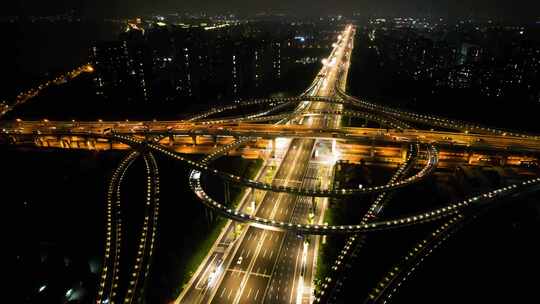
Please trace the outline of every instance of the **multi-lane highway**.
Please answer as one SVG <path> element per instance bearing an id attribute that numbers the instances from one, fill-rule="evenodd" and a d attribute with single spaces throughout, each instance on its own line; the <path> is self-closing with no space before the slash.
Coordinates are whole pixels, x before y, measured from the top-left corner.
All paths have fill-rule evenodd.
<path id="1" fill-rule="evenodd" d="M 223 259 L 223 271 L 216 280 L 215 288 L 201 290 L 205 295 L 201 297 L 193 297 L 197 292 L 185 292 L 180 302 L 188 303 L 195 299 L 201 302 L 224 303 L 302 303 L 311 301 L 313 266 L 315 260 L 317 237 L 300 237 L 293 233 L 260 229 L 249 225 L 234 244 L 229 256 Z M 278 162 L 278 168 L 272 180 L 273 186 L 298 186 L 321 187 L 320 177 L 324 175 L 330 178 L 328 166 L 311 162 L 316 140 L 299 138 L 290 141 L 282 160 Z M 299 223 L 319 221 L 323 204 L 314 205 L 311 198 L 286 193 L 266 192 L 260 202 L 255 202 L 256 210 L 255 215 L 277 221 L 293 221 Z M 352 27 L 348 27 L 341 38 L 339 45 L 335 48 L 319 75 L 326 75 L 319 78 L 309 93 L 313 95 L 329 96 L 333 94 L 334 82 L 338 80 L 338 69 L 342 68 L 342 62 L 346 52 L 350 50 L 350 45 L 353 32 Z M 302 118 L 299 123 L 318 128 L 335 128 L 339 126 L 340 117 L 335 115 L 331 117 Z M 340 105 L 317 102 L 307 102 L 300 105 L 295 112 L 315 110 L 339 110 Z M 196 289 L 196 284 L 192 284 L 187 288 Z M 349 67 L 347 62 L 344 66 Z"/>
<path id="2" fill-rule="evenodd" d="M 183 124 L 179 123 L 172 125 L 165 122 L 149 122 L 144 124 L 140 122 L 123 123 L 103 122 L 78 123 L 68 122 L 35 121 L 6 122 L 1 125 L 2 129 L 0 135 L 11 138 L 16 142 L 24 143 L 27 137 L 34 139 L 36 143 L 46 141 L 54 141 L 60 138 L 68 142 L 85 142 L 85 138 L 89 136 L 99 136 L 105 130 L 115 129 L 115 134 L 131 135 L 143 137 L 148 136 L 161 137 L 162 144 L 171 145 L 196 144 L 221 141 L 241 137 L 249 137 L 267 139 L 282 137 L 293 138 L 320 139 L 338 140 L 351 143 L 395 144 L 399 145 L 414 142 L 451 147 L 490 150 L 519 151 L 540 151 L 540 139 L 535 136 L 525 138 L 506 134 L 475 134 L 467 132 L 453 132 L 410 129 L 401 129 L 361 128 L 356 127 L 336 128 L 328 124 L 329 120 L 321 117 L 340 117 L 344 111 L 325 111 L 326 114 L 306 115 L 303 124 L 271 125 L 267 124 L 245 123 L 232 125 L 224 124 L 218 126 L 208 125 Z M 321 108 L 332 107 L 340 107 L 340 104 L 330 104 L 319 102 L 313 102 L 317 107 L 312 109 L 309 113 L 321 113 Z M 148 126 L 152 127 L 150 131 L 144 131 Z"/>

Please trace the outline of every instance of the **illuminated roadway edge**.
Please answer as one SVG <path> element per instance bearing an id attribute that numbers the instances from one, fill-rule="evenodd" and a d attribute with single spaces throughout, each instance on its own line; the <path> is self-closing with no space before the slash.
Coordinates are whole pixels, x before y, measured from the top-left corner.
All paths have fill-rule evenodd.
<path id="1" fill-rule="evenodd" d="M 458 213 L 445 221 L 429 235 L 416 243 L 406 254 L 402 256 L 398 262 L 392 266 L 369 293 L 363 304 L 380 303 L 387 303 L 393 295 L 406 280 L 433 251 L 460 229 L 465 226 L 467 217 L 460 213 Z M 474 215 L 469 221 L 473 220 L 479 215 Z"/>
<path id="2" fill-rule="evenodd" d="M 466 132 L 473 132 L 483 134 L 490 134 L 506 136 L 506 135 L 510 136 L 540 140 L 540 135 L 523 133 L 515 131 L 496 128 L 475 124 L 468 122 L 427 114 L 420 114 L 395 108 L 368 102 L 346 94 L 346 93 L 336 86 L 337 95 L 344 99 L 346 104 L 350 104 L 362 108 L 381 113 L 404 120 L 455 130 Z"/>
<path id="3" fill-rule="evenodd" d="M 441 207 L 409 215 L 357 225 L 316 225 L 282 222 L 267 219 L 240 212 L 227 207 L 219 203 L 206 194 L 202 188 L 200 181 L 200 171 L 193 170 L 190 175 L 189 182 L 191 187 L 203 204 L 225 217 L 231 219 L 241 222 L 250 222 L 253 226 L 265 229 L 278 230 L 284 231 L 287 230 L 305 234 L 321 234 L 354 233 L 392 229 L 431 221 L 445 217 L 450 216 L 463 209 L 483 205 L 489 203 L 506 196 L 523 194 L 529 191 L 535 191 L 540 190 L 540 178 L 531 179 L 526 181 L 497 189 L 471 197 L 460 202 L 448 204 Z M 217 157 L 226 151 L 249 140 L 249 138 L 243 138 L 241 140 L 222 147 L 207 157 L 206 159 L 212 159 Z"/>
<path id="4" fill-rule="evenodd" d="M 230 209 L 214 200 L 203 191 L 200 182 L 200 172 L 192 171 L 189 181 L 190 185 L 201 200 L 205 205 L 225 217 L 241 222 L 249 222 L 254 226 L 266 229 L 281 230 L 289 230 L 306 234 L 323 234 L 346 233 L 355 233 L 390 229 L 412 225 L 430 221 L 451 215 L 458 211 L 467 207 L 480 206 L 488 203 L 500 198 L 515 194 L 521 194 L 529 190 L 535 191 L 540 190 L 540 178 L 531 179 L 520 183 L 514 184 L 471 197 L 460 202 L 445 205 L 441 207 L 422 212 L 390 219 L 377 221 L 362 225 L 315 225 L 280 222 L 258 217 Z"/>
<path id="5" fill-rule="evenodd" d="M 200 125 L 223 124 L 239 122 L 256 122 L 280 120 L 292 116 L 326 115 L 339 115 L 345 117 L 363 118 L 383 124 L 396 129 L 409 129 L 407 125 L 400 122 L 394 119 L 390 116 L 388 117 L 373 113 L 369 113 L 352 110 L 333 111 L 321 110 L 310 110 L 310 111 L 293 114 L 288 113 L 259 117 L 261 113 L 252 114 L 247 117 L 227 117 L 216 119 L 202 120 L 193 123 L 196 125 Z M 264 111 L 267 113 L 275 109 Z M 174 133 L 174 131 L 170 133 Z"/>
<path id="6" fill-rule="evenodd" d="M 140 154 L 139 151 L 136 150 L 129 153 L 123 158 L 111 177 L 108 188 L 107 199 L 106 224 L 105 250 L 102 269 L 98 284 L 97 298 L 96 302 L 101 303 L 104 295 L 109 298 L 115 291 L 117 284 L 116 280 L 119 267 L 121 238 L 122 234 L 121 229 L 121 221 L 119 220 L 120 204 L 120 194 L 121 184 L 126 172 Z"/>
<path id="7" fill-rule="evenodd" d="M 384 185 L 368 187 L 360 189 L 350 189 L 328 190 L 305 189 L 281 186 L 275 186 L 216 170 L 202 163 L 193 161 L 183 157 L 177 153 L 166 149 L 162 146 L 150 143 L 147 146 L 161 153 L 185 162 L 194 169 L 210 173 L 230 182 L 253 188 L 278 192 L 284 192 L 300 195 L 316 197 L 342 196 L 380 192 L 405 186 L 416 181 L 420 178 L 424 177 L 431 173 L 438 163 L 437 151 L 433 145 L 428 148 L 428 160 L 425 167 L 415 175 L 403 180 L 398 181 Z M 345 102 L 336 98 L 299 96 L 300 97 L 271 99 L 259 99 L 238 103 L 243 105 L 250 104 L 259 104 L 275 102 L 312 101 L 317 101 L 339 103 Z M 69 132 L 68 135 L 79 135 L 91 137 L 114 139 L 132 146 L 144 144 L 144 142 L 124 135 L 109 135 L 93 133 L 75 132 Z M 383 122 L 401 128 L 407 126 L 398 122 L 392 123 L 374 114 L 366 116 L 354 111 L 347 111 L 352 115 L 357 115 Z M 216 150 L 211 154 L 221 154 L 227 151 L 223 147 Z M 213 113 L 219 113 L 221 108 L 216 108 Z M 227 106 L 227 108 L 236 108 L 238 105 Z M 61 135 L 61 132 L 51 132 L 55 135 Z M 287 114 L 288 118 L 296 114 Z M 337 134 L 340 139 L 342 134 Z M 5 131 L 1 133 L 8 135 Z M 46 134 L 41 134 L 41 136 L 46 136 Z"/>
<path id="8" fill-rule="evenodd" d="M 117 295 L 118 281 L 120 269 L 120 257 L 122 240 L 121 201 L 120 193 L 122 182 L 127 172 L 135 160 L 142 155 L 145 165 L 147 186 L 145 195 L 146 199 L 143 224 L 139 239 L 137 253 L 134 259 L 135 263 L 131 270 L 130 276 L 131 280 L 127 288 L 124 303 L 131 303 L 144 284 L 144 280 L 148 277 L 150 262 L 157 232 L 157 225 L 159 210 L 159 171 L 156 160 L 151 152 L 140 152 L 134 149 L 123 158 L 111 177 L 107 195 L 106 238 L 104 260 L 102 269 L 98 284 L 96 303 L 102 303 L 102 301 L 114 299 Z"/>
<path id="9" fill-rule="evenodd" d="M 297 97 L 259 99 L 240 102 L 236 104 L 223 106 L 212 109 L 187 120 L 192 121 L 200 119 L 228 110 L 232 110 L 242 106 L 254 105 L 268 103 L 288 103 L 304 101 L 312 101 L 336 103 L 347 104 L 380 113 L 385 114 L 389 116 L 439 127 L 463 131 L 493 134 L 498 135 L 505 135 L 533 139 L 540 139 L 540 135 L 529 134 L 474 124 L 469 122 L 461 121 L 428 114 L 420 114 L 391 107 L 384 106 L 358 99 L 358 98 L 348 95 L 338 87 L 336 87 L 336 92 L 341 99 L 330 97 L 313 96 L 301 95 Z M 239 118 L 235 121 L 245 120 L 264 115 L 265 111 L 260 113 L 254 114 L 244 118 Z M 222 123 L 225 121 L 217 119 L 207 123 Z"/>
<path id="10" fill-rule="evenodd" d="M 137 139 L 127 135 L 90 133 L 80 132 L 65 133 L 74 136 L 82 136 L 94 138 L 99 138 L 118 141 L 127 145 L 135 147 L 143 145 L 155 151 L 186 163 L 188 167 L 217 176 L 232 183 L 263 190 L 278 192 L 283 192 L 300 195 L 315 197 L 338 197 L 359 194 L 376 193 L 406 186 L 426 176 L 434 170 L 438 162 L 438 150 L 432 145 L 427 145 L 427 152 L 428 158 L 425 167 L 416 174 L 406 179 L 383 185 L 362 188 L 360 189 L 356 188 L 331 190 L 325 189 L 307 189 L 294 187 L 276 186 L 217 170 L 203 163 L 189 159 L 176 152 L 161 145 Z M 209 155 L 220 154 L 226 152 L 224 147 L 220 147 Z M 57 132 L 51 132 L 50 135 L 57 136 L 64 134 Z M 50 134 L 41 134 L 38 136 L 47 136 Z M 340 138 L 339 133 L 337 138 Z"/>
<path id="11" fill-rule="evenodd" d="M 361 188 L 362 189 L 354 188 L 330 190 L 326 189 L 308 189 L 293 187 L 277 186 L 267 183 L 259 182 L 254 180 L 229 173 L 223 172 L 209 166 L 204 163 L 191 160 L 182 156 L 181 154 L 166 148 L 161 145 L 136 139 L 129 136 L 119 135 L 112 135 L 107 137 L 132 146 L 138 146 L 143 145 L 152 150 L 181 161 L 193 169 L 219 177 L 226 181 L 243 186 L 264 190 L 278 192 L 284 192 L 299 195 L 315 197 L 338 197 L 359 194 L 376 193 L 406 186 L 430 174 L 436 167 L 438 163 L 438 156 L 437 149 L 433 146 L 428 146 L 427 150 L 428 158 L 424 167 L 417 173 L 409 178 L 384 185 Z M 223 146 L 212 152 L 209 156 L 220 155 L 226 152 L 228 146 Z"/>
<path id="12" fill-rule="evenodd" d="M 340 284 L 340 280 L 346 278 L 344 271 L 350 270 L 346 266 L 346 260 L 352 258 L 357 250 L 362 246 L 360 241 L 363 235 L 351 234 L 336 258 L 333 263 L 329 273 L 322 279 L 322 283 L 315 293 L 315 298 L 313 303 L 326 302 L 335 295 L 334 291 L 338 284 Z M 367 224 L 375 220 L 395 192 L 390 191 L 380 193 L 372 202 L 367 212 L 361 218 L 360 225 Z M 419 145 L 410 145 L 407 158 L 404 162 L 400 164 L 398 168 L 394 173 L 389 182 L 391 182 L 404 177 L 414 166 L 417 160 L 418 155 Z M 356 248 L 351 250 L 351 246 Z"/>
<path id="13" fill-rule="evenodd" d="M 272 103 L 278 103 L 282 104 L 305 101 L 335 102 L 336 103 L 347 103 L 350 101 L 343 101 L 339 99 L 329 97 L 300 95 L 295 97 L 273 98 L 266 98 L 250 100 L 242 101 L 238 102 L 234 104 L 230 104 L 221 106 L 217 106 L 205 112 L 199 114 L 188 119 L 183 121 L 191 122 L 205 118 L 211 115 L 216 114 L 223 112 L 227 110 L 232 110 L 236 109 L 241 106 L 248 106 L 265 104 Z M 264 111 L 260 112 L 259 116 L 263 115 Z"/>
<path id="14" fill-rule="evenodd" d="M 327 114 L 340 115 L 346 117 L 353 117 L 364 118 L 398 129 L 408 129 L 410 126 L 390 115 L 382 115 L 374 113 L 367 113 L 364 111 L 344 110 L 340 111 L 317 111 L 311 110 L 308 112 L 292 113 L 288 113 L 266 116 L 270 113 L 278 110 L 294 103 L 298 103 L 301 101 L 311 101 L 346 104 L 357 106 L 356 101 L 351 101 L 347 99 L 318 96 L 309 96 L 301 95 L 298 97 L 259 99 L 243 101 L 239 103 L 231 105 L 226 105 L 209 110 L 202 114 L 192 117 L 186 121 L 191 122 L 197 125 L 220 124 L 240 122 L 251 121 L 255 122 L 260 121 L 280 120 L 292 116 L 298 116 L 314 114 Z M 227 117 L 203 120 L 203 118 L 228 110 L 236 109 L 245 106 L 260 104 L 267 104 L 269 103 L 278 103 L 278 105 L 272 108 L 249 114 L 235 117 Z"/>
<path id="15" fill-rule="evenodd" d="M 301 96 L 296 97 L 278 98 L 270 98 L 241 101 L 235 104 L 216 107 L 189 119 L 177 121 L 159 121 L 159 123 L 166 124 L 189 123 L 196 125 L 216 124 L 237 122 L 249 120 L 261 121 L 275 119 L 282 117 L 291 115 L 290 113 L 266 117 L 261 117 L 291 104 L 305 101 L 324 102 L 331 103 L 357 105 L 356 101 L 345 100 L 331 97 L 315 96 Z M 320 114 L 333 114 L 346 116 L 361 117 L 388 124 L 397 128 L 399 122 L 390 115 L 380 115 L 373 113 L 367 113 L 350 110 L 333 112 L 317 111 L 312 111 L 301 113 L 296 113 L 293 115 Z M 232 110 L 247 106 L 271 104 L 274 103 L 278 105 L 269 109 L 263 110 L 240 117 L 221 118 L 202 120 L 206 117 L 223 112 L 227 110 Z M 2 124 L 6 127 L 16 122 L 5 122 Z M 75 124 L 84 125 L 84 122 L 77 122 Z M 99 122 L 104 126 L 108 122 Z"/>

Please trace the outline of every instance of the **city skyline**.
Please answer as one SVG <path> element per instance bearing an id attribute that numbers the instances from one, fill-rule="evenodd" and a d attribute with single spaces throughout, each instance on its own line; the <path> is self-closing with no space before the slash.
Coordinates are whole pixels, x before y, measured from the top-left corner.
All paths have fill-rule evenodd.
<path id="1" fill-rule="evenodd" d="M 25 0 L 18 3 L 2 3 L 2 15 L 13 16 L 59 14 L 73 10 L 79 15 L 91 17 L 132 16 L 147 14 L 164 14 L 178 12 L 186 12 L 216 14 L 236 14 L 247 15 L 263 12 L 284 13 L 294 16 L 317 16 L 323 14 L 336 14 L 348 15 L 355 13 L 365 17 L 376 16 L 429 16 L 447 18 L 451 20 L 463 18 L 477 18 L 513 21 L 530 22 L 538 21 L 540 5 L 537 1 L 529 0 L 520 0 L 511 2 L 499 0 L 493 1 L 486 0 L 457 2 L 449 0 L 422 0 L 402 1 L 388 0 L 376 1 L 366 0 L 362 1 L 342 0 L 334 1 L 329 11 L 327 1 L 317 0 L 312 1 L 304 0 L 291 2 L 282 0 L 269 3 L 260 3 L 244 0 L 235 0 L 224 3 L 220 1 L 199 1 L 189 0 L 180 2 L 168 0 L 160 0 L 152 2 L 119 0 L 109 1 L 55 1 L 55 3 L 44 3 L 40 1 L 31 1 Z"/>

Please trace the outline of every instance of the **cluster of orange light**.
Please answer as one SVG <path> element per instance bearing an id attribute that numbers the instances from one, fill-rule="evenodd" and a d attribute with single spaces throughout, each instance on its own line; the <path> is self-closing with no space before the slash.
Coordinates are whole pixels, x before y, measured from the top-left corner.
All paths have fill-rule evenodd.
<path id="1" fill-rule="evenodd" d="M 0 115 L 0 116 L 11 110 L 16 106 L 20 105 L 37 96 L 45 89 L 53 85 L 58 85 L 66 82 L 77 77 L 83 73 L 90 73 L 94 72 L 94 68 L 89 64 L 85 64 L 63 75 L 58 76 L 51 80 L 45 82 L 36 87 L 20 93 L 16 96 L 15 101 L 4 111 Z"/>

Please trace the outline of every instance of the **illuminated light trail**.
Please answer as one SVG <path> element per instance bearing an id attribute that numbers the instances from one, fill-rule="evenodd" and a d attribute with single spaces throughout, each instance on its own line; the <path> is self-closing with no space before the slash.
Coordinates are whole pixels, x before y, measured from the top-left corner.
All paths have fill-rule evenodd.
<path id="1" fill-rule="evenodd" d="M 94 73 L 94 68 L 89 64 L 85 64 L 53 79 L 45 82 L 41 84 L 34 88 L 28 90 L 24 92 L 19 93 L 11 104 L 7 104 L 3 103 L 3 108 L 0 108 L 0 118 L 17 107 L 27 102 L 31 99 L 37 96 L 44 90 L 54 85 L 59 85 L 67 82 L 76 78 L 84 73 Z"/>

